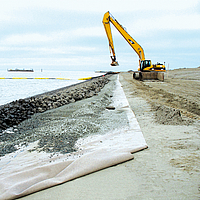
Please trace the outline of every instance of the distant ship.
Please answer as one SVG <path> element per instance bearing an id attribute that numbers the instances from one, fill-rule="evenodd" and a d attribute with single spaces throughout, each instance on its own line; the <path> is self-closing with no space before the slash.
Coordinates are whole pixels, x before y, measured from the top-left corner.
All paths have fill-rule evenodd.
<path id="1" fill-rule="evenodd" d="M 34 70 L 32 69 L 19 69 L 15 68 L 17 69 L 7 69 L 8 72 L 34 72 Z"/>

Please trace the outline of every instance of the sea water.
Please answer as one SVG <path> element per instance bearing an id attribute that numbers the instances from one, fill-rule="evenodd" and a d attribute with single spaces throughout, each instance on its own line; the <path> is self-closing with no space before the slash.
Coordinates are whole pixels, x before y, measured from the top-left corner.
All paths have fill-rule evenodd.
<path id="1" fill-rule="evenodd" d="M 49 71 L 27 72 L 9 72 L 5 70 L 0 70 L 0 105 L 3 105 L 12 101 L 29 97 L 46 92 L 56 89 L 75 84 L 83 81 L 85 80 L 77 80 L 81 78 L 94 77 L 101 75 L 103 74 L 101 73 L 96 73 L 93 71 Z M 33 79 L 35 78 L 63 78 L 68 79 L 70 80 L 56 79 Z M 21 78 L 29 78 L 27 79 L 19 79 Z"/>

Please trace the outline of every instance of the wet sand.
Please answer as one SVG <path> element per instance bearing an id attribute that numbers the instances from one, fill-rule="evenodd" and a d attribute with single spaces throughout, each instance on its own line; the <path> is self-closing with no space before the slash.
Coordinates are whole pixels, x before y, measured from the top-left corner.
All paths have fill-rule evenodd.
<path id="1" fill-rule="evenodd" d="M 200 68 L 196 69 L 185 69 L 169 71 L 165 76 L 165 82 L 140 82 L 133 80 L 131 74 L 127 73 L 120 73 L 120 80 L 131 108 L 135 114 L 147 143 L 149 148 L 134 154 L 134 160 L 123 163 L 74 180 L 39 192 L 20 199 L 200 199 L 200 183 L 199 179 L 200 171 L 200 164 L 199 133 L 200 133 L 199 114 Z"/>

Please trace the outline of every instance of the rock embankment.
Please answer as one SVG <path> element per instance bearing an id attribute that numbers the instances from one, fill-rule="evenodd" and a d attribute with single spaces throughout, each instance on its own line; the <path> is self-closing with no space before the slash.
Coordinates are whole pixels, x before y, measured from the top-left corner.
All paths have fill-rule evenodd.
<path id="1" fill-rule="evenodd" d="M 29 118 L 36 113 L 41 113 L 47 110 L 53 109 L 82 99 L 89 98 L 101 91 L 101 90 L 109 81 L 108 76 L 111 75 L 101 76 L 102 77 L 93 78 L 92 80 L 83 82 L 78 84 L 66 87 L 56 90 L 38 95 L 24 99 L 20 99 L 12 102 L 6 105 L 0 106 L 0 134 L 4 130 L 15 125 L 17 125 L 23 121 Z"/>

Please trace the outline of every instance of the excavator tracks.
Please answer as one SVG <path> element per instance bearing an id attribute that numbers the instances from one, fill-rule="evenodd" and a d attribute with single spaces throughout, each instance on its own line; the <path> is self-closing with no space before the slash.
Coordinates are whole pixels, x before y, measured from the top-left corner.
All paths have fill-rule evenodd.
<path id="1" fill-rule="evenodd" d="M 140 81 L 147 80 L 155 80 L 164 81 L 164 72 L 158 72 L 154 71 L 148 72 L 144 72 L 136 71 L 138 72 L 133 72 L 133 79 L 140 80 Z"/>

